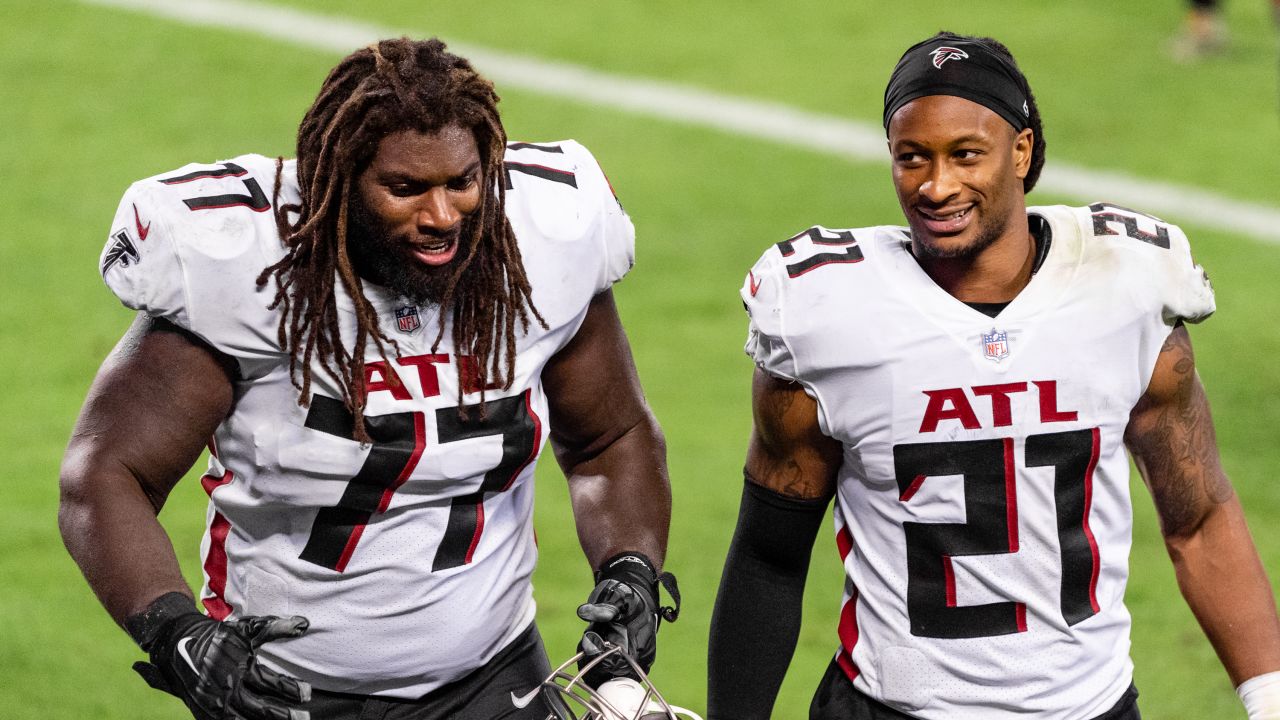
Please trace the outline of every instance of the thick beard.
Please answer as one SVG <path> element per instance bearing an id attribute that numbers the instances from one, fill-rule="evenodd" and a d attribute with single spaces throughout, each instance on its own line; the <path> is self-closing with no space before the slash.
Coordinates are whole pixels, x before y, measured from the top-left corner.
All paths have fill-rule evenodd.
<path id="1" fill-rule="evenodd" d="M 439 304 L 443 298 L 451 276 L 459 260 L 466 257 L 472 232 L 471 218 L 466 218 L 453 232 L 458 247 L 454 262 L 441 266 L 426 265 L 411 255 L 409 237 L 393 234 L 382 220 L 369 211 L 356 193 L 350 199 L 348 222 L 348 253 L 357 274 L 364 279 L 387 288 L 419 305 Z"/>
<path id="2" fill-rule="evenodd" d="M 941 247 L 935 244 L 926 242 L 916 243 L 915 247 L 925 256 L 935 259 L 956 259 L 971 260 L 998 240 L 1004 233 L 1008 223 L 1002 218 L 989 223 L 983 223 L 978 229 L 976 236 L 973 241 L 965 245 L 957 247 Z"/>

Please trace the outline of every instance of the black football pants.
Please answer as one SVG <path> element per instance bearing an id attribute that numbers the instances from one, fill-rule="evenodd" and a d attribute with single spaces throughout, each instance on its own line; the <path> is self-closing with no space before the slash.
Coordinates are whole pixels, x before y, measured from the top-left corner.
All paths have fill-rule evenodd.
<path id="1" fill-rule="evenodd" d="M 549 713 L 541 699 L 536 699 L 521 711 L 512 703 L 512 693 L 522 696 L 532 691 L 548 676 L 551 668 L 535 623 L 529 629 L 495 656 L 490 662 L 458 680 L 441 687 L 421 698 L 412 700 L 335 693 L 313 690 L 312 700 L 300 707 L 309 711 L 312 720 L 545 720 Z"/>
<path id="2" fill-rule="evenodd" d="M 855 689 L 841 668 L 833 661 L 829 666 L 820 683 L 810 707 L 810 720 L 912 720 L 911 716 L 904 714 L 870 698 Z M 1094 720 L 1141 720 L 1136 701 L 1139 693 L 1132 684 L 1115 706 Z"/>

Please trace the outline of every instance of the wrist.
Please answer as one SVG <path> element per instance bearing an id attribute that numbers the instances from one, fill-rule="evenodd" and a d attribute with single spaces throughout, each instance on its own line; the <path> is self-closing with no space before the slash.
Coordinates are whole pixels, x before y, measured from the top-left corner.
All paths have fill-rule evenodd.
<path id="1" fill-rule="evenodd" d="M 1240 684 L 1236 689 L 1237 693 L 1245 707 L 1249 720 L 1280 720 L 1280 670 L 1256 676 Z"/>
<path id="2" fill-rule="evenodd" d="M 597 583 L 607 579 L 611 579 L 623 581 L 648 588 L 656 592 L 658 573 L 652 561 L 643 553 L 632 551 L 626 551 L 614 555 L 604 561 L 594 573 L 594 578 Z"/>
<path id="3" fill-rule="evenodd" d="M 614 555 L 604 561 L 594 575 L 596 584 L 609 579 L 625 582 L 634 587 L 646 589 L 653 608 L 666 622 L 673 622 L 678 618 L 681 605 L 680 594 L 675 576 L 668 572 L 659 572 L 648 556 L 637 551 L 626 551 Z M 665 588 L 675 602 L 674 607 L 662 606 L 659 597 L 659 585 Z"/>
<path id="4" fill-rule="evenodd" d="M 160 639 L 168 633 L 177 620 L 194 614 L 203 617 L 197 608 L 194 599 L 183 593 L 174 591 L 160 596 L 150 603 L 145 610 L 125 618 L 123 625 L 125 630 L 139 647 L 146 652 L 150 652 Z"/>

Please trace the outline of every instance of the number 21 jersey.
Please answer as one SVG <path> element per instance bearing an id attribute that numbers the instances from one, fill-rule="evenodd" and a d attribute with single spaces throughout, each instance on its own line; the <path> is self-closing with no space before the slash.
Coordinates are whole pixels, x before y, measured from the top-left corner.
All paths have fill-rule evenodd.
<path id="1" fill-rule="evenodd" d="M 1109 710 L 1131 683 L 1128 613 L 1123 604 L 1131 539 L 1129 466 L 1122 439 L 1130 412 L 1145 390 L 1162 345 L 1178 320 L 1200 321 L 1214 310 L 1213 294 L 1180 229 L 1131 211 L 1101 203 L 1085 208 L 1031 207 L 1028 217 L 1052 237 L 1046 258 L 1025 289 L 993 318 L 955 299 L 930 280 L 911 254 L 906 228 L 812 229 L 770 249 L 752 270 L 742 291 L 751 319 L 747 351 L 766 373 L 799 382 L 817 402 L 821 430 L 844 445 L 835 508 L 837 542 L 846 575 L 836 661 L 859 690 L 916 718 L 985 720 L 1032 716 L 1046 720 L 1086 720 Z"/>

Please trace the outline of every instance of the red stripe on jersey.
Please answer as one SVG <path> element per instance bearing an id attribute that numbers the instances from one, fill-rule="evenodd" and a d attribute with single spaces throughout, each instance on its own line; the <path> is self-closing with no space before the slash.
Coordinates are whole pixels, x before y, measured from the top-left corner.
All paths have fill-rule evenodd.
<path id="1" fill-rule="evenodd" d="M 1016 478 L 1016 472 L 1014 456 L 1014 443 L 1013 438 L 1003 438 L 1004 450 L 1005 485 L 1006 493 L 1009 553 L 1017 552 L 1019 547 Z"/>
<path id="2" fill-rule="evenodd" d="M 837 656 L 837 663 L 842 670 L 851 682 L 855 680 L 861 672 L 853 661 L 848 652 L 842 649 Z"/>
<path id="3" fill-rule="evenodd" d="M 843 669 L 852 681 L 860 672 L 852 660 L 852 652 L 859 639 L 859 632 L 856 620 L 856 607 L 859 594 L 856 587 L 850 583 L 849 588 L 851 595 L 842 608 L 839 622 L 838 631 L 842 648 L 840 655 L 847 659 L 848 667 Z"/>
<path id="4" fill-rule="evenodd" d="M 909 501 L 919 489 L 921 487 L 927 476 L 923 474 L 917 476 L 912 482 L 903 492 L 900 497 L 900 501 L 905 502 Z"/>
<path id="5" fill-rule="evenodd" d="M 1017 632 L 1027 632 L 1026 613 L 1026 603 L 1018 602 L 1015 604 L 1016 620 Z"/>
<path id="6" fill-rule="evenodd" d="M 1089 588 L 1090 602 L 1094 613 L 1100 612 L 1100 607 L 1097 600 L 1096 591 L 1100 570 L 1100 558 L 1098 544 L 1089 524 L 1092 496 L 1092 489 L 1094 474 L 1100 455 L 1100 430 L 1096 426 L 1092 431 L 1092 448 L 1090 460 L 1085 474 L 1084 489 L 1084 509 L 1082 521 L 1084 533 L 1089 543 L 1092 559 L 1092 569 Z"/>
<path id="7" fill-rule="evenodd" d="M 231 613 L 231 607 L 224 601 L 220 598 L 207 598 L 202 601 L 209 617 L 219 621 L 225 620 Z"/>
<path id="8" fill-rule="evenodd" d="M 346 544 L 335 565 L 335 570 L 340 573 L 344 572 L 345 568 L 357 545 L 366 525 L 365 522 L 354 526 Z"/>
<path id="9" fill-rule="evenodd" d="M 861 673 L 853 661 L 851 653 L 859 638 L 859 632 L 856 620 L 856 607 L 859 594 L 851 579 L 847 579 L 847 587 L 850 597 L 842 607 L 838 625 L 838 634 L 841 644 L 841 649 L 837 656 L 837 662 L 846 675 L 852 681 Z M 843 564 L 852 551 L 854 542 L 850 529 L 847 525 L 842 525 L 838 528 L 836 536 L 837 547 Z"/>
<path id="10" fill-rule="evenodd" d="M 220 478 L 216 476 L 206 474 L 202 476 L 200 482 L 207 495 L 212 496 L 213 491 L 220 487 L 229 483 L 233 478 L 233 474 L 230 470 L 226 470 Z"/>
<path id="11" fill-rule="evenodd" d="M 208 587 L 213 597 L 203 599 L 203 603 L 209 616 L 216 620 L 223 620 L 231 614 L 231 607 L 225 600 L 225 592 L 228 562 L 225 546 L 231 523 L 220 513 L 215 513 L 209 527 L 210 545 L 203 564 L 203 568 L 208 579 Z M 234 477 L 232 471 L 228 470 L 220 477 L 206 475 L 201 478 L 201 486 L 211 497 L 214 490 L 230 482 Z"/>
<path id="12" fill-rule="evenodd" d="M 485 517 L 483 501 L 476 504 L 476 509 L 477 517 L 476 528 L 464 559 L 464 564 L 471 564 L 474 552 L 477 547 L 483 531 L 485 521 Z"/>
<path id="13" fill-rule="evenodd" d="M 204 563 L 204 569 L 208 577 L 208 587 L 214 597 L 204 599 L 203 603 L 210 618 L 221 621 L 230 615 L 231 607 L 225 600 L 225 591 L 228 561 L 225 549 L 225 543 L 230 527 L 229 521 L 221 513 L 215 513 L 209 529 L 210 539 L 210 547 Z"/>
<path id="14" fill-rule="evenodd" d="M 953 565 L 951 556 L 945 555 L 942 557 L 945 580 L 945 586 L 946 606 L 953 608 L 957 606 L 956 588 Z"/>
<path id="15" fill-rule="evenodd" d="M 858 588 L 854 588 L 850 597 L 840 611 L 840 645 L 845 646 L 845 650 L 850 652 L 854 651 L 854 647 L 858 642 Z"/>
<path id="16" fill-rule="evenodd" d="M 850 531 L 847 526 L 843 526 L 838 530 L 836 538 L 837 546 L 842 562 L 846 560 L 853 547 L 854 542 Z"/>

